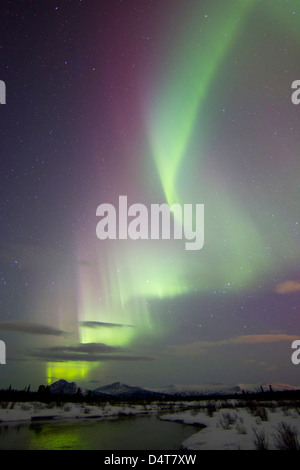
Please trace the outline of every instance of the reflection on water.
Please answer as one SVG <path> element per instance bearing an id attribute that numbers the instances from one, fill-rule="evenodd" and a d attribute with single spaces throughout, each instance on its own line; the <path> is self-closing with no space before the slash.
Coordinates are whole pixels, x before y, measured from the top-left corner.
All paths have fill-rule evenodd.
<path id="1" fill-rule="evenodd" d="M 178 450 L 182 442 L 188 437 L 199 430 L 198 428 L 177 423 L 162 421 L 154 416 L 145 416 L 128 418 L 107 420 L 95 419 L 50 422 L 12 425 L 0 425 L 0 450 L 60 450 L 64 449 L 79 450 Z"/>

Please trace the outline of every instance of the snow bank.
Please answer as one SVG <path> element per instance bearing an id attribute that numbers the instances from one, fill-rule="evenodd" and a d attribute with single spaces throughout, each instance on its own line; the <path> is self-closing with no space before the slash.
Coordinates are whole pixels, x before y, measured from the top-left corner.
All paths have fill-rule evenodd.
<path id="1" fill-rule="evenodd" d="M 136 415 L 153 412 L 157 411 L 157 406 L 155 405 L 145 407 L 141 405 L 139 406 L 115 406 L 108 403 L 104 405 L 92 406 L 85 404 L 64 403 L 61 407 L 53 404 L 46 404 L 38 402 L 32 403 L 7 403 L 4 409 L 0 407 L 0 422 L 33 420 L 42 419 L 58 419 L 81 418 L 107 417 Z"/>
<path id="2" fill-rule="evenodd" d="M 285 423 L 300 435 L 300 410 L 295 407 L 284 406 L 270 407 L 258 404 L 256 408 L 225 408 L 219 409 L 209 415 L 205 410 L 197 412 L 189 411 L 161 416 L 160 420 L 177 421 L 187 424 L 202 425 L 206 427 L 190 437 L 182 443 L 182 448 L 192 450 L 253 450 L 257 449 L 255 442 L 256 439 L 255 434 L 261 437 L 265 436 L 265 444 L 268 450 L 277 450 L 276 441 L 277 430 L 280 423 Z"/>
<path id="3" fill-rule="evenodd" d="M 123 417 L 135 415 L 141 415 L 170 410 L 174 412 L 189 407 L 194 406 L 194 403 L 185 404 L 181 402 L 167 402 L 161 403 L 157 402 L 153 402 L 149 404 L 139 405 L 124 403 L 117 405 L 113 405 L 108 402 L 91 405 L 86 403 L 63 403 L 59 405 L 53 402 L 49 404 L 39 402 L 13 403 L 15 402 L 8 403 L 2 402 L 0 405 L 0 422 L 26 421 L 42 419 L 51 419 L 94 418 Z"/>

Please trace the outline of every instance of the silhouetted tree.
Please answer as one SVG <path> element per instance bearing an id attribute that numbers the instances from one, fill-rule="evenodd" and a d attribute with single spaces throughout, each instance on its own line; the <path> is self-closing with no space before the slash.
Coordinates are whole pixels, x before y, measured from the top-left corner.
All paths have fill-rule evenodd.
<path id="1" fill-rule="evenodd" d="M 45 385 L 40 385 L 38 389 L 38 393 L 45 393 L 46 388 Z"/>

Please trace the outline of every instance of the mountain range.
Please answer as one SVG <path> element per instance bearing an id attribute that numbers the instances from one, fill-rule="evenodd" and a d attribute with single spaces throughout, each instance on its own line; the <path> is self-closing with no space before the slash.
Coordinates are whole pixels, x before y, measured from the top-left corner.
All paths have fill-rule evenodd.
<path id="1" fill-rule="evenodd" d="M 251 384 L 238 384 L 234 385 L 216 384 L 186 385 L 170 385 L 158 388 L 144 388 L 137 386 L 132 386 L 119 382 L 115 382 L 111 384 L 102 386 L 94 390 L 90 390 L 82 388 L 75 382 L 70 382 L 62 379 L 49 386 L 50 393 L 57 394 L 72 395 L 80 392 L 83 396 L 90 395 L 108 397 L 121 398 L 125 399 L 132 398 L 140 399 L 169 397 L 184 397 L 221 395 L 230 395 L 266 391 L 264 392 L 275 391 L 289 391 L 296 390 L 299 388 L 286 384 L 279 383 Z"/>

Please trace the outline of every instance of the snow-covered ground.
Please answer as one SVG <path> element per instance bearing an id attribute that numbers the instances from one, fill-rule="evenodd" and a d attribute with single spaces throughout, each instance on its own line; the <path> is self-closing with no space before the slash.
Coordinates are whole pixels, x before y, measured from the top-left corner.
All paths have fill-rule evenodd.
<path id="1" fill-rule="evenodd" d="M 49 404 L 38 402 L 29 402 L 23 403 L 19 402 L 3 403 L 0 402 L 0 425 L 5 422 L 26 421 L 50 418 L 48 419 L 96 418 L 123 417 L 127 416 L 147 414 L 173 410 L 173 412 L 189 406 L 193 406 L 193 403 L 184 404 L 180 403 L 164 403 L 154 402 L 150 404 L 142 405 L 137 405 L 125 403 L 124 404 L 114 405 L 108 402 L 100 404 L 92 405 L 85 403 L 63 403 L 59 406 L 53 402 Z"/>
<path id="2" fill-rule="evenodd" d="M 300 442 L 300 409 L 293 404 L 283 406 L 266 403 L 257 403 L 257 407 L 252 405 L 248 408 L 244 407 L 239 407 L 233 402 L 234 407 L 224 408 L 219 408 L 217 403 L 215 412 L 213 404 L 209 409 L 198 411 L 191 410 L 180 413 L 164 415 L 159 419 L 174 421 L 178 421 L 188 424 L 204 425 L 206 427 L 190 437 L 182 443 L 182 448 L 192 450 L 246 450 L 257 449 L 260 442 L 269 450 L 273 450 L 278 449 L 277 445 L 280 429 L 283 436 L 280 441 L 285 439 L 293 442 L 293 436 L 289 435 L 289 431 L 295 432 L 295 440 Z M 285 423 L 283 428 L 281 423 Z"/>

